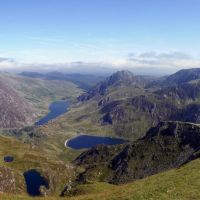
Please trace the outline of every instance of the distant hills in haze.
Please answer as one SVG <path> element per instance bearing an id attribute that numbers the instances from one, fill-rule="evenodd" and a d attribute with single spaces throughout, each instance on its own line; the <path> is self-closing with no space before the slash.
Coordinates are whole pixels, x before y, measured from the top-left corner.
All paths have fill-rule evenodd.
<path id="1" fill-rule="evenodd" d="M 81 74 L 77 73 L 67 74 L 55 71 L 55 72 L 44 73 L 32 72 L 23 72 L 19 73 L 19 75 L 34 78 L 39 78 L 47 80 L 62 80 L 69 81 L 77 85 L 81 88 L 86 90 L 93 86 L 104 79 L 105 78 L 104 76 L 88 74 Z"/>

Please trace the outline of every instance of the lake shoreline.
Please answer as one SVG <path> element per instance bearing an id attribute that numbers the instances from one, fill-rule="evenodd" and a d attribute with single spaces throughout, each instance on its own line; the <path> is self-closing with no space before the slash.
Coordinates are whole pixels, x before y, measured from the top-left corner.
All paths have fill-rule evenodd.
<path id="1" fill-rule="evenodd" d="M 59 117 L 67 112 L 68 112 L 70 106 L 70 102 L 65 100 L 60 100 L 52 102 L 49 106 L 49 111 L 46 115 L 41 118 L 36 122 L 35 123 L 34 125 L 37 126 L 41 126 L 46 124 L 51 121 L 57 119 L 55 118 Z"/>
<path id="2" fill-rule="evenodd" d="M 80 134 L 80 135 L 75 136 L 69 139 L 65 140 L 64 144 L 65 148 L 69 148 L 74 150 L 87 149 L 94 147 L 98 145 L 110 145 L 108 146 L 122 144 L 128 142 L 128 141 L 121 138 L 110 137 L 104 136 L 97 136 L 84 134 Z"/>

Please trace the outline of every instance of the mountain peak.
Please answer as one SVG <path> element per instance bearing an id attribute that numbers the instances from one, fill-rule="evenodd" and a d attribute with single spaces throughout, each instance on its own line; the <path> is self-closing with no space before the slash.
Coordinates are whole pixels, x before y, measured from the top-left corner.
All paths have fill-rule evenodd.
<path id="1" fill-rule="evenodd" d="M 121 70 L 123 71 L 118 71 L 112 75 L 108 78 L 108 84 L 111 85 L 117 82 L 121 82 L 129 84 L 133 82 L 134 78 L 134 76 L 130 71 L 126 70 Z"/>
<path id="2" fill-rule="evenodd" d="M 78 100 L 81 101 L 85 101 L 91 99 L 91 98 L 105 95 L 106 91 L 107 91 L 111 88 L 123 87 L 127 87 L 131 85 L 144 85 L 145 82 L 143 78 L 139 76 L 134 76 L 131 72 L 126 70 L 121 70 L 123 71 L 118 71 L 103 81 L 99 83 L 94 87 L 82 95 L 78 97 Z"/>

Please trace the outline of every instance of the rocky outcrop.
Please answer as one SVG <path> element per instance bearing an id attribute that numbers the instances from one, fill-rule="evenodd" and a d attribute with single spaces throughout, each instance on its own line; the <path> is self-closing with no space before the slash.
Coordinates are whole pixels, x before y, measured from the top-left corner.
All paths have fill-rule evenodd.
<path id="1" fill-rule="evenodd" d="M 0 82 L 0 127 L 3 128 L 14 128 L 21 127 L 26 124 L 30 124 L 33 120 L 35 116 L 34 117 L 33 112 L 30 107 L 31 107 L 24 99 L 24 98 L 19 95 L 15 90 L 5 84 L 1 81 Z"/>
<path id="2" fill-rule="evenodd" d="M 0 193 L 21 193 L 25 191 L 25 184 L 24 179 L 22 174 L 16 172 L 11 169 L 6 167 L 0 166 Z"/>
<path id="3" fill-rule="evenodd" d="M 94 148 L 82 154 L 76 159 L 75 164 L 85 166 L 86 170 L 78 176 L 82 182 L 87 182 L 92 177 L 94 179 L 101 180 L 116 184 L 126 183 L 133 180 L 142 178 L 180 166 L 200 156 L 200 125 L 190 123 L 178 122 L 161 122 L 155 127 L 150 129 L 143 138 L 128 144 L 121 145 L 119 149 L 116 147 L 109 147 L 109 149 L 105 147 L 101 147 Z M 102 156 L 104 155 L 110 155 L 108 156 Z"/>
<path id="4" fill-rule="evenodd" d="M 109 77 L 104 81 L 101 82 L 87 92 L 78 97 L 78 100 L 81 101 L 85 101 L 89 100 L 93 98 L 99 99 L 101 97 L 106 94 L 106 93 L 110 88 L 123 86 L 138 85 L 144 85 L 146 81 L 145 80 L 145 79 L 140 76 L 135 76 L 129 71 L 123 70 L 115 73 Z"/>
<path id="5" fill-rule="evenodd" d="M 117 135 L 134 139 L 137 139 L 144 136 L 145 132 L 151 127 L 155 125 L 160 121 L 167 120 L 176 119 L 175 115 L 179 110 L 176 105 L 172 102 L 158 96 L 154 95 L 149 96 L 145 95 L 140 95 L 142 96 L 137 96 L 132 98 L 121 101 L 112 101 L 108 103 L 100 109 L 100 114 L 103 116 L 100 120 L 101 124 L 104 125 L 111 124 L 113 127 Z"/>
<path id="6" fill-rule="evenodd" d="M 88 166 L 94 163 L 106 163 L 110 161 L 116 154 L 118 152 L 123 149 L 123 145 L 116 145 L 112 146 L 104 145 L 99 145 L 96 147 L 94 147 L 87 151 L 80 154 L 73 163 L 77 165 L 81 165 Z"/>
<path id="7" fill-rule="evenodd" d="M 111 162 L 109 167 L 114 171 L 109 181 L 116 183 L 124 183 L 133 180 L 143 178 L 147 176 L 161 172 L 169 169 L 178 167 L 200 156 L 200 126 L 192 124 L 177 122 L 160 122 L 158 126 L 149 130 L 144 138 L 136 142 L 126 146 Z"/>
<path id="8" fill-rule="evenodd" d="M 189 103 L 192 101 L 194 101 L 200 98 L 200 81 L 196 81 L 195 83 L 184 83 L 176 86 L 172 86 L 164 88 L 161 89 L 156 91 L 155 94 L 156 94 L 166 99 L 167 98 L 171 99 L 175 101 L 180 101 L 184 103 L 185 102 Z"/>
<path id="9" fill-rule="evenodd" d="M 187 122 L 200 123 L 200 104 L 196 103 L 191 104 L 187 105 L 182 108 L 177 110 L 174 114 L 174 115 L 171 116 L 171 120 L 176 120 L 183 121 Z"/>

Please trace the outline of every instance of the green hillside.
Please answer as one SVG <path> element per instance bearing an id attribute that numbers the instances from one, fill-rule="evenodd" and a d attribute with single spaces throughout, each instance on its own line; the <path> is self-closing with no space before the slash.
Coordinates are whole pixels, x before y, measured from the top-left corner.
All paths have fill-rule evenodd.
<path id="1" fill-rule="evenodd" d="M 59 199 L 82 200 L 94 200 L 92 199 L 101 200 L 130 200 L 168 200 L 196 200 L 200 199 L 200 193 L 199 189 L 200 185 L 200 160 L 198 159 L 193 161 L 178 169 L 174 169 L 163 173 L 151 176 L 144 179 L 133 182 L 123 185 L 118 186 L 105 183 L 91 183 L 84 185 L 80 185 L 75 192 L 76 196 L 75 197 L 57 198 L 59 197 L 33 198 L 23 195 L 1 194 L 0 197 L 6 200 L 23 200 L 42 199 L 55 200 Z"/>

